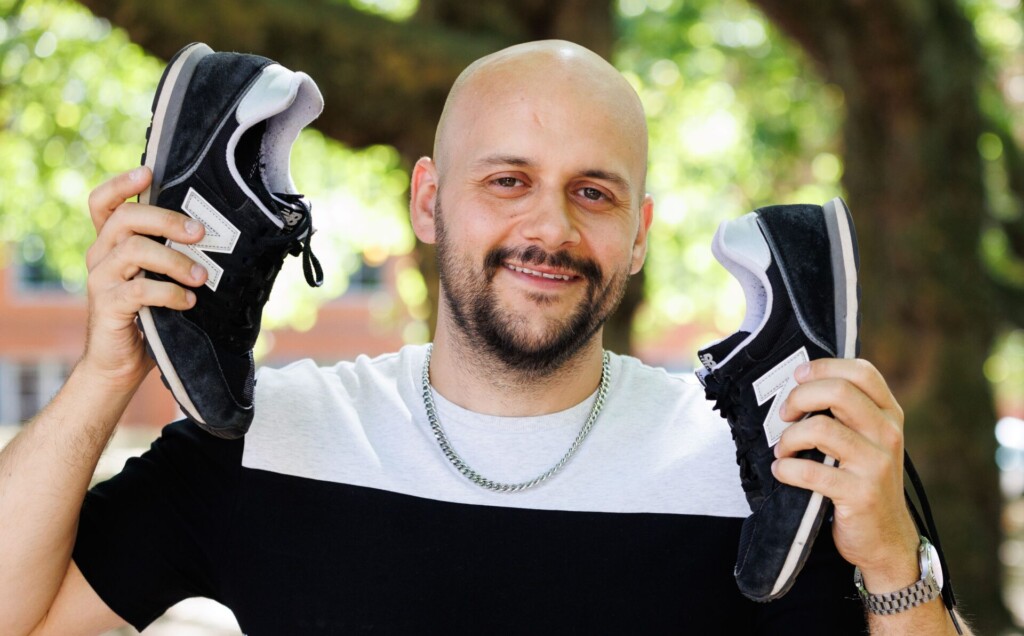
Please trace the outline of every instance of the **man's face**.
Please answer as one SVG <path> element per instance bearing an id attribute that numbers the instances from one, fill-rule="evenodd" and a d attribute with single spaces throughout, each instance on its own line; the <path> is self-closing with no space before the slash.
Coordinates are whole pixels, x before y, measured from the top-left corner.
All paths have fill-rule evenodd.
<path id="1" fill-rule="evenodd" d="M 621 299 L 630 274 L 640 270 L 651 206 L 643 196 L 643 152 L 638 149 L 639 141 L 612 116 L 604 103 L 591 103 L 578 86 L 547 86 L 510 97 L 499 82 L 490 96 L 484 89 L 471 113 L 462 113 L 460 135 L 455 139 L 441 169 L 434 215 L 442 290 L 450 320 L 472 346 L 483 348 L 513 368 L 537 373 L 557 368 L 593 337 Z"/>
<path id="2" fill-rule="evenodd" d="M 439 200 L 435 210 L 437 229 L 437 255 L 444 300 L 453 322 L 472 346 L 487 350 L 511 368 L 539 373 L 557 368 L 590 340 L 622 299 L 629 276 L 628 270 L 606 274 L 594 259 L 573 256 L 569 251 L 548 252 L 536 244 L 519 247 L 494 246 L 484 254 L 482 264 L 474 264 L 471 256 L 459 256 L 448 234 Z M 504 306 L 501 291 L 493 279 L 511 263 L 525 271 L 514 271 L 512 278 L 520 281 L 517 292 L 525 296 L 525 302 L 510 310 Z M 560 302 L 565 295 L 559 288 L 571 285 L 579 287 L 576 305 L 561 315 L 550 313 L 545 317 L 536 309 Z M 543 319 L 547 323 L 533 329 Z M 550 289 L 531 289 L 544 286 Z"/>

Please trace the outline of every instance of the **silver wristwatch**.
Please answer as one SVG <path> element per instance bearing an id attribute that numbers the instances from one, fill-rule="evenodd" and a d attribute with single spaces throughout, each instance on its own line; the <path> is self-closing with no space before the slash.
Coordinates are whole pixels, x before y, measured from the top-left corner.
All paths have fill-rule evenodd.
<path id="1" fill-rule="evenodd" d="M 879 615 L 897 614 L 937 598 L 941 594 L 943 583 L 943 574 L 937 550 L 926 538 L 921 536 L 918 551 L 921 578 L 912 585 L 897 591 L 881 594 L 872 594 L 865 588 L 863 578 L 859 568 L 855 568 L 854 581 L 859 593 L 867 608 L 871 613 Z"/>

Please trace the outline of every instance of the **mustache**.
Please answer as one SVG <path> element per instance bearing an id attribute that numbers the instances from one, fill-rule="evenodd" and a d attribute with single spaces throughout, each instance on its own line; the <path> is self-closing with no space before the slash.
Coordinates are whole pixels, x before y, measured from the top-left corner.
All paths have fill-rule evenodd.
<path id="1" fill-rule="evenodd" d="M 594 285 L 600 284 L 604 278 L 602 269 L 598 263 L 590 259 L 576 257 L 566 251 L 562 251 L 551 253 L 536 245 L 521 248 L 498 247 L 491 250 L 486 254 L 484 261 L 484 271 L 489 282 L 506 261 L 514 261 L 527 265 L 547 266 L 565 270 L 583 278 Z"/>

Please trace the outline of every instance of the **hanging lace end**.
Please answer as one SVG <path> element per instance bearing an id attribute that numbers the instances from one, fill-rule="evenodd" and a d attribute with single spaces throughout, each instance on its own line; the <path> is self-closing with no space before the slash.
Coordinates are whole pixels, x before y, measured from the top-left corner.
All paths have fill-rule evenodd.
<path id="1" fill-rule="evenodd" d="M 303 240 L 302 245 L 303 271 L 307 284 L 312 287 L 320 287 L 323 283 L 323 271 L 319 261 L 312 251 L 311 246 L 311 240 L 312 232 L 309 232 Z"/>

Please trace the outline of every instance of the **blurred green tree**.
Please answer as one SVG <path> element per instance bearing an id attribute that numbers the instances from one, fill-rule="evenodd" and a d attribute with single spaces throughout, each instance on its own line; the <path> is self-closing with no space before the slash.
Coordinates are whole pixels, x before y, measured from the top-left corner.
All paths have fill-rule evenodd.
<path id="1" fill-rule="evenodd" d="M 5 122 L 0 157 L 0 232 L 8 240 L 38 234 L 60 269 L 76 267 L 81 251 L 62 248 L 87 241 L 88 227 L 69 217 L 87 188 L 103 175 L 132 165 L 160 65 L 141 54 L 139 47 L 164 60 L 189 41 L 203 40 L 217 49 L 256 51 L 312 74 L 324 91 L 328 108 L 316 125 L 323 135 L 357 148 L 380 144 L 367 159 L 311 136 L 308 164 L 318 180 L 306 190 L 340 188 L 361 162 L 374 161 L 378 171 L 353 197 L 375 207 L 388 200 L 388 219 L 400 217 L 399 169 L 431 150 L 434 126 L 452 79 L 472 59 L 517 41 L 553 37 L 575 40 L 616 61 L 638 89 L 651 116 L 652 158 L 650 189 L 660 197 L 646 288 L 639 276 L 607 333 L 610 348 L 628 351 L 631 333 L 641 339 L 667 325 L 695 319 L 722 333 L 735 327 L 742 313 L 742 298 L 709 256 L 706 243 L 716 222 L 769 202 L 824 201 L 842 184 L 857 221 L 862 253 L 864 355 L 882 369 L 907 412 L 907 437 L 928 483 L 965 608 L 982 631 L 995 631 L 1007 623 L 996 576 L 1000 501 L 995 474 L 992 399 L 982 368 L 1000 334 L 1024 324 L 1024 165 L 1021 156 L 1023 86 L 1020 0 L 903 0 L 820 3 L 809 0 L 753 0 L 771 22 L 745 2 L 700 0 L 516 0 L 471 3 L 455 0 L 311 0 L 307 2 L 86 0 L 82 4 L 126 31 L 128 37 L 63 33 L 57 21 L 40 21 L 46 11 L 78 12 L 74 2 L 0 1 L 4 32 L 0 33 L 0 122 Z M 437 292 L 430 249 L 416 247 L 422 277 L 409 278 L 404 296 L 420 318 Z M 398 254 L 412 246 L 408 231 L 385 249 Z M 45 62 L 59 56 L 68 74 L 60 74 Z"/>

